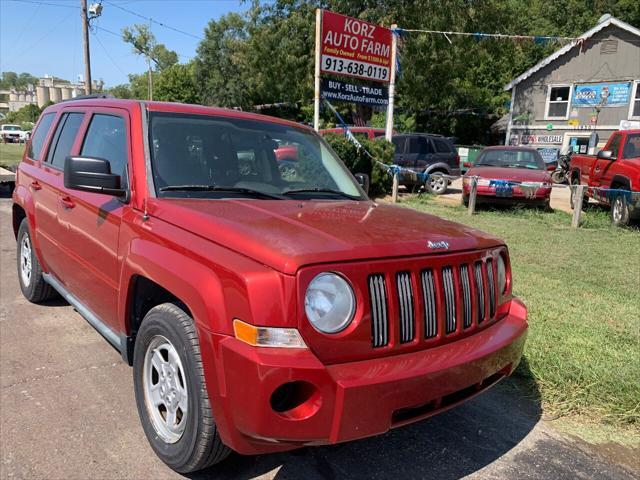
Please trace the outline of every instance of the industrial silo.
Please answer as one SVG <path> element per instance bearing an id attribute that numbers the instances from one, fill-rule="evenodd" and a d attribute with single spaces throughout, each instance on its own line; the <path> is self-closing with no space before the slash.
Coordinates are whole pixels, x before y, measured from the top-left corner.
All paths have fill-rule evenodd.
<path id="1" fill-rule="evenodd" d="M 59 87 L 50 87 L 49 90 L 50 99 L 55 103 L 60 102 L 62 99 L 62 89 Z"/>
<path id="2" fill-rule="evenodd" d="M 61 87 L 62 100 L 68 100 L 72 98 L 72 88 L 67 86 L 62 86 L 64 87 Z"/>
<path id="3" fill-rule="evenodd" d="M 49 91 L 48 87 L 41 86 L 37 86 L 36 88 L 37 102 L 38 106 L 41 108 L 50 101 Z"/>

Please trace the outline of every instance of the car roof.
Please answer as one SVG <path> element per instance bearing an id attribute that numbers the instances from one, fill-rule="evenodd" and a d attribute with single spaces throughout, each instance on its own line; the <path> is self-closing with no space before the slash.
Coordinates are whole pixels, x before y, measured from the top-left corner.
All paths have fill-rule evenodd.
<path id="1" fill-rule="evenodd" d="M 427 133 L 415 132 L 409 132 L 407 133 L 394 134 L 393 136 L 396 137 L 401 137 L 420 136 L 436 137 L 439 138 L 446 139 L 448 138 L 440 134 Z"/>
<path id="2" fill-rule="evenodd" d="M 107 107 L 132 109 L 137 108 L 141 105 L 144 105 L 148 111 L 217 116 L 260 121 L 279 124 L 308 130 L 312 132 L 311 128 L 305 125 L 275 117 L 232 109 L 217 107 L 171 102 L 148 101 L 127 99 L 119 99 L 106 97 L 88 98 L 81 98 L 62 101 L 46 108 L 44 112 L 55 111 L 70 106 L 89 107 Z"/>
<path id="3" fill-rule="evenodd" d="M 489 146 L 491 147 L 486 147 L 481 151 L 523 151 L 538 152 L 537 149 L 531 147 L 515 146 Z"/>
<path id="4" fill-rule="evenodd" d="M 366 127 L 348 126 L 348 129 L 353 132 L 366 132 L 370 131 L 377 132 L 384 132 L 385 130 L 384 128 Z M 342 127 L 336 127 L 332 128 L 322 129 L 319 131 L 323 132 L 327 132 L 342 131 L 345 129 Z"/>

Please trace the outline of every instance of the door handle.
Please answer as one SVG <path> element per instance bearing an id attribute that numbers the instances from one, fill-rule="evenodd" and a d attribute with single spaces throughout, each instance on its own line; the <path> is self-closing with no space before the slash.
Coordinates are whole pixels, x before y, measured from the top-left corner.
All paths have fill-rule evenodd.
<path id="1" fill-rule="evenodd" d="M 75 203 L 73 201 L 69 196 L 67 196 L 59 198 L 59 202 L 62 207 L 66 209 L 71 209 L 75 207 Z"/>
<path id="2" fill-rule="evenodd" d="M 42 189 L 42 187 L 39 183 L 39 182 L 35 180 L 31 182 L 30 186 L 33 191 L 38 191 Z"/>
<path id="3" fill-rule="evenodd" d="M 600 168 L 598 167 L 596 167 L 595 170 L 595 172 L 600 172 Z"/>

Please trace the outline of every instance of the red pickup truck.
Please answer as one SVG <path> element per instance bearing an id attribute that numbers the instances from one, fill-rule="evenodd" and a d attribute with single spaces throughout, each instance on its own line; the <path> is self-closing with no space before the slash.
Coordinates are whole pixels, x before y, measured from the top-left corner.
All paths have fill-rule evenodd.
<path id="1" fill-rule="evenodd" d="M 596 155 L 572 155 L 570 166 L 571 184 L 575 185 L 582 184 L 592 188 L 586 188 L 586 198 L 593 198 L 604 205 L 610 205 L 612 223 L 621 226 L 628 225 L 631 220 L 640 218 L 640 130 L 616 131 L 610 138 L 605 147 Z M 573 209 L 575 190 L 572 190 L 571 203 Z"/>
<path id="2" fill-rule="evenodd" d="M 371 202 L 363 189 L 318 134 L 308 128 L 278 119 L 230 110 L 189 105 L 87 97 L 61 102 L 44 110 L 18 169 L 13 201 L 13 226 L 17 241 L 18 280 L 26 299 L 38 303 L 60 293 L 132 365 L 136 402 L 142 426 L 153 449 L 167 465 L 179 472 L 193 472 L 223 460 L 232 449 L 245 455 L 282 451 L 309 445 L 331 444 L 370 436 L 435 414 L 478 394 L 514 371 L 521 357 L 527 331 L 526 308 L 513 294 L 508 249 L 501 240 L 470 228 L 398 206 Z M 298 150 L 299 173 L 294 180 L 280 177 L 275 152 L 284 141 Z M 240 168 L 240 158 L 255 160 L 251 171 Z"/>

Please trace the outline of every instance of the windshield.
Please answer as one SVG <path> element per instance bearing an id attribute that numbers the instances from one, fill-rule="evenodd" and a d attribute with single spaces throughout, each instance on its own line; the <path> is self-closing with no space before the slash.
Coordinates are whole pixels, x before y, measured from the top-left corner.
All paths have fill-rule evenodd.
<path id="1" fill-rule="evenodd" d="M 365 199 L 352 175 L 319 136 L 306 129 L 264 121 L 214 116 L 151 112 L 149 129 L 153 174 L 158 196 L 166 197 L 289 199 Z"/>
<path id="2" fill-rule="evenodd" d="M 511 150 L 501 149 L 499 150 L 485 150 L 476 163 L 476 166 L 490 166 L 510 168 L 521 168 L 541 170 L 545 170 L 545 165 L 543 160 L 539 153 L 535 151 L 523 150 Z"/>
<path id="3" fill-rule="evenodd" d="M 2 128 L 3 130 L 8 131 L 20 131 L 21 129 L 21 127 L 17 125 L 3 125 Z"/>

